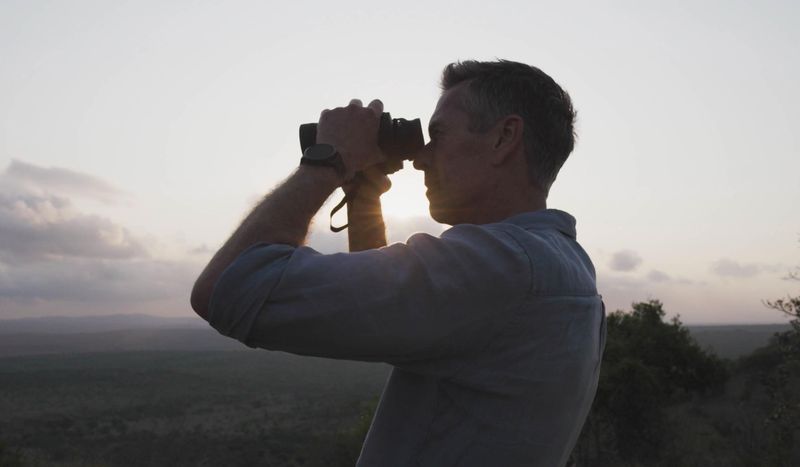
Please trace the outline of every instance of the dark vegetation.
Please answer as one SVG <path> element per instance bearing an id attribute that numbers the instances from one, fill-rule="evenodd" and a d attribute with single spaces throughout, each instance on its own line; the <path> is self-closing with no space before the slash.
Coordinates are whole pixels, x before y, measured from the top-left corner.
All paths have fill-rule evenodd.
<path id="1" fill-rule="evenodd" d="M 223 351 L 201 352 L 160 351 L 11 357 L 0 359 L 0 456 L 0 466 L 255 466 L 351 466 L 358 453 L 374 407 L 389 371 L 387 366 L 299 357 L 280 353 L 248 351 Z"/>
<path id="2" fill-rule="evenodd" d="M 0 357 L 0 466 L 251 466 L 353 466 L 390 367 L 380 365 L 298 357 L 281 353 L 254 351 L 183 351 L 167 348 L 162 350 Z M 720 332 L 691 331 L 677 318 L 668 319 L 663 304 L 656 300 L 633 304 L 631 311 L 609 313 L 607 345 L 596 400 L 569 464 L 576 466 L 800 466 L 800 295 L 764 304 L 793 318 L 791 322 L 753 351 L 753 334 L 739 330 L 722 330 L 741 345 L 725 344 L 728 353 L 740 355 L 735 359 L 723 359 L 702 342 L 720 342 Z"/>
<path id="3" fill-rule="evenodd" d="M 792 320 L 788 329 L 774 334 L 766 345 L 735 360 L 722 360 L 711 351 L 700 347 L 677 317 L 667 322 L 662 304 L 656 300 L 634 304 L 630 312 L 617 311 L 608 316 L 608 338 L 598 390 L 591 412 L 570 461 L 575 466 L 734 466 L 800 466 L 800 296 L 765 302 L 768 307 L 788 315 Z M 789 279 L 800 280 L 797 274 L 790 274 Z"/>

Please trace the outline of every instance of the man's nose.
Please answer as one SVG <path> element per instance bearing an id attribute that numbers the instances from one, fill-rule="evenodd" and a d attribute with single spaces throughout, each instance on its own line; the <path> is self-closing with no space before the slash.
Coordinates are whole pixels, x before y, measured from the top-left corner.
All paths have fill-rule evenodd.
<path id="1" fill-rule="evenodd" d="M 422 148 L 413 155 L 413 165 L 416 170 L 421 170 L 423 171 L 428 169 L 430 164 L 430 156 L 431 158 L 430 149 L 430 143 Z"/>

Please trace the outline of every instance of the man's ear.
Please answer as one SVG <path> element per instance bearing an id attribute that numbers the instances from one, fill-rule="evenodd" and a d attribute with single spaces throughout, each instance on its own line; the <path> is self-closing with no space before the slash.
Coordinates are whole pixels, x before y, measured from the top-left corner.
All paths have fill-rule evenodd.
<path id="1" fill-rule="evenodd" d="M 520 150 L 524 151 L 523 144 L 524 121 L 519 115 L 512 114 L 501 119 L 495 126 L 492 131 L 494 138 L 492 150 L 493 150 L 492 165 L 498 166 L 504 164 L 514 154 Z"/>

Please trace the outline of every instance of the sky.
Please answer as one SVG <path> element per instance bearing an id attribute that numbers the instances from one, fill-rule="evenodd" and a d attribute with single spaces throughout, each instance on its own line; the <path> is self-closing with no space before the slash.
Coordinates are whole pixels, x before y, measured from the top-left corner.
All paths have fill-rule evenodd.
<path id="1" fill-rule="evenodd" d="M 541 67 L 570 93 L 578 113 L 578 142 L 552 189 L 547 205 L 577 217 L 578 239 L 596 264 L 599 290 L 609 310 L 629 309 L 632 302 L 659 298 L 668 314 L 689 324 L 782 322 L 786 319 L 761 302 L 800 292 L 800 283 L 784 279 L 800 262 L 800 135 L 800 59 L 800 3 L 787 1 L 625 2 L 413 2 L 23 1 L 0 1 L 0 319 L 35 316 L 140 313 L 170 316 L 191 316 L 188 300 L 191 285 L 207 261 L 256 202 L 290 174 L 300 160 L 297 126 L 317 120 L 320 110 L 346 105 L 351 98 L 381 99 L 394 117 L 421 118 L 425 128 L 439 96 L 438 80 L 443 66 L 456 60 L 505 58 Z M 390 242 L 401 241 L 416 230 L 439 235 L 445 228 L 428 217 L 422 174 L 408 167 L 392 176 L 393 189 L 382 198 Z M 346 249 L 346 235 L 328 232 L 328 212 L 342 195 L 338 191 L 315 219 L 309 245 L 327 253 Z"/>

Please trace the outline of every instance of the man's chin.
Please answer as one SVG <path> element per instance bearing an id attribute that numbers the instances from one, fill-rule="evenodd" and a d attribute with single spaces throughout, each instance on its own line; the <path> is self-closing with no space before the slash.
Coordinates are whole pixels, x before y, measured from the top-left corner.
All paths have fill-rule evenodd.
<path id="1" fill-rule="evenodd" d="M 441 192 L 434 191 L 429 189 L 426 195 L 429 202 L 429 212 L 434 221 L 443 224 L 454 225 L 460 222 L 458 219 L 459 210 L 455 209 L 451 206 L 448 206 L 447 200 L 443 200 L 441 196 Z"/>
<path id="2" fill-rule="evenodd" d="M 451 217 L 451 211 L 442 208 L 431 203 L 430 202 L 429 208 L 429 212 L 432 218 L 438 223 L 450 225 L 454 225 L 453 219 Z"/>

